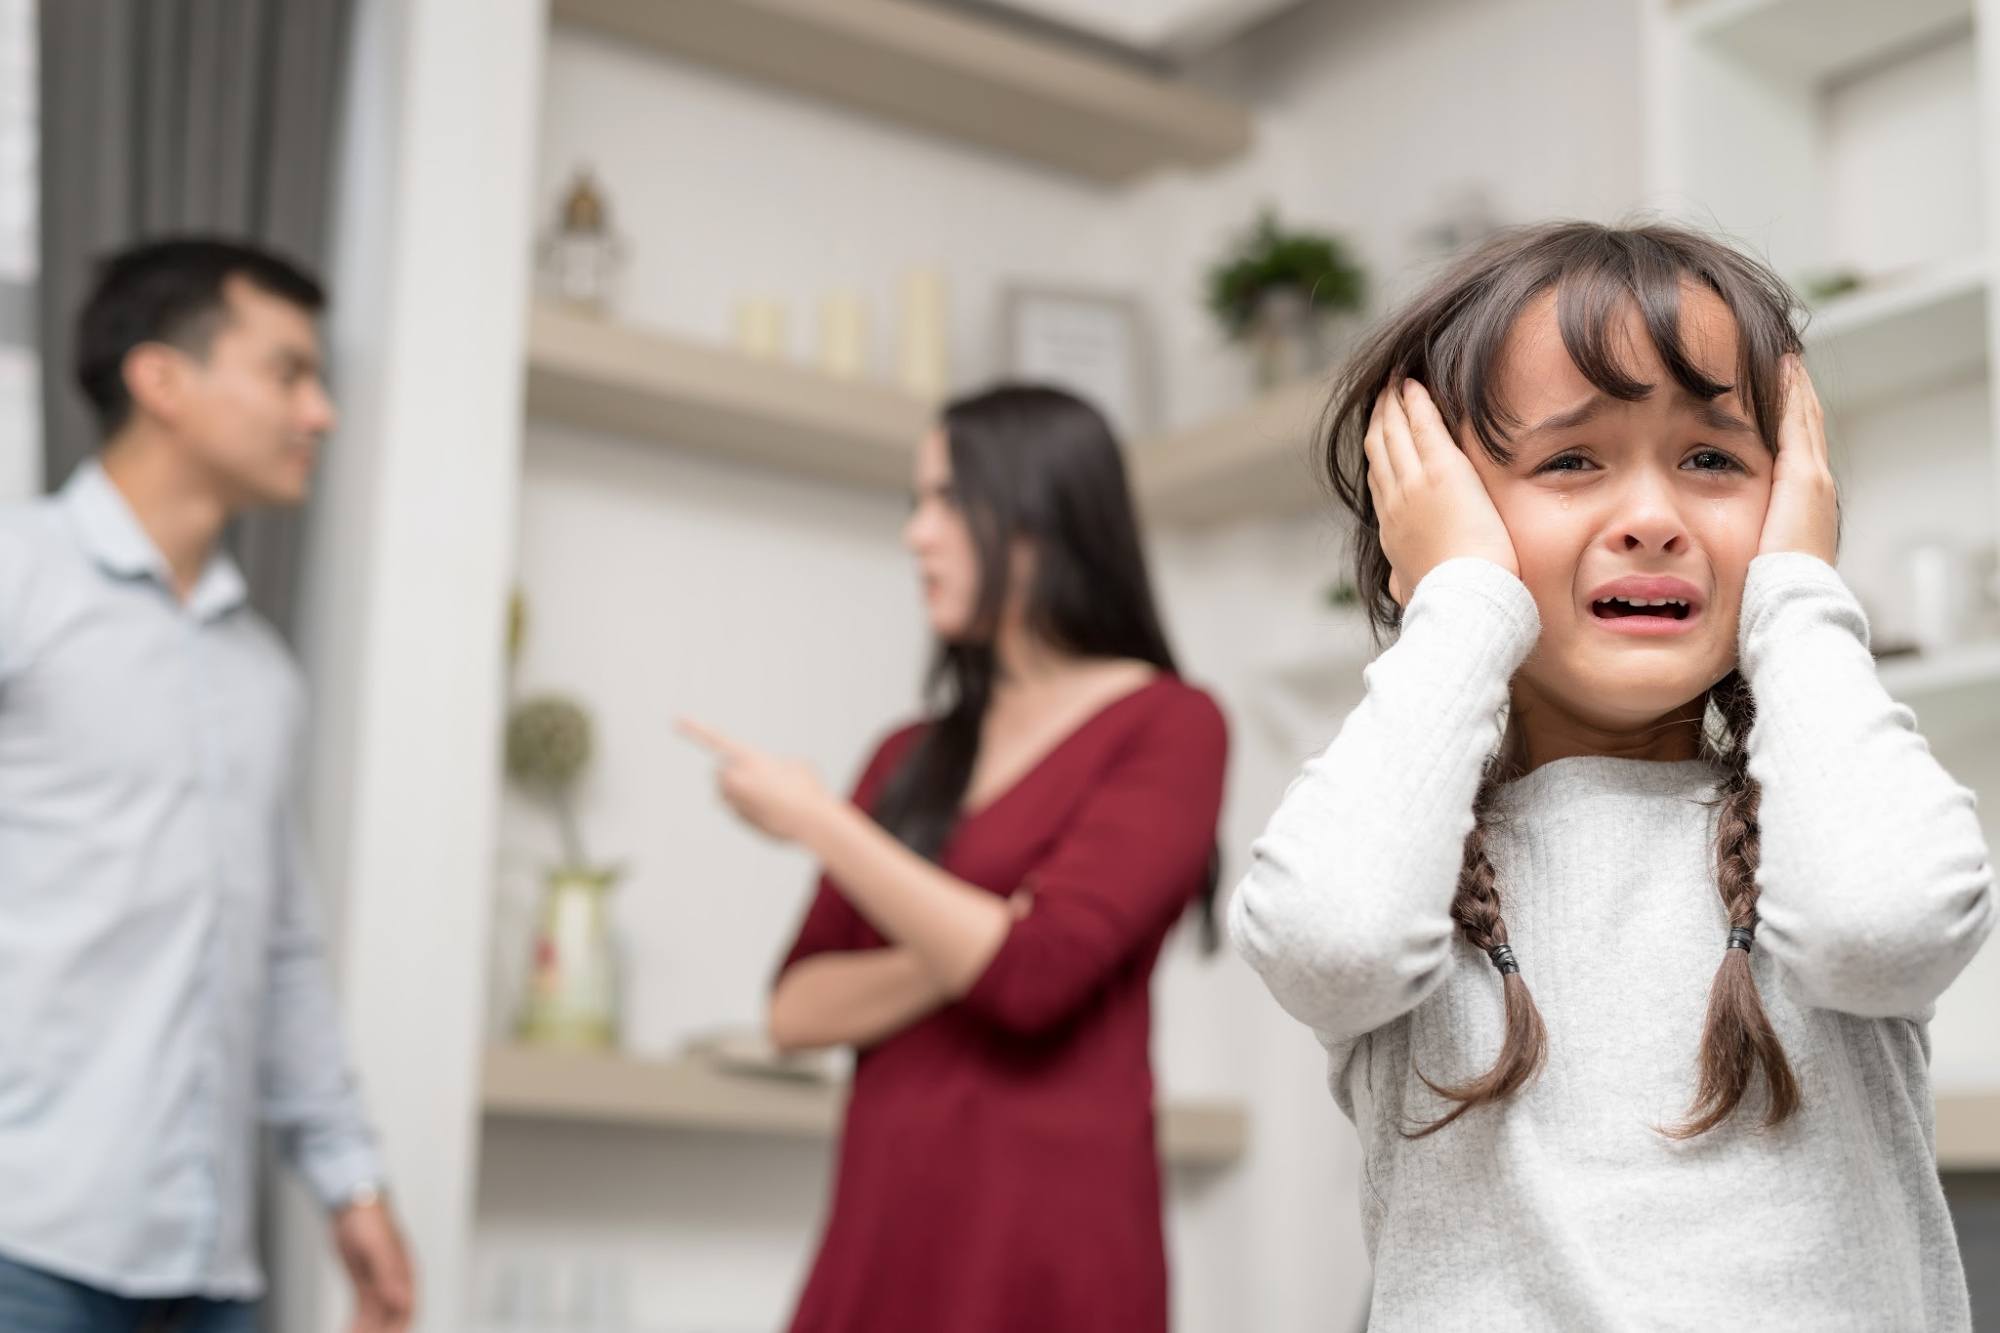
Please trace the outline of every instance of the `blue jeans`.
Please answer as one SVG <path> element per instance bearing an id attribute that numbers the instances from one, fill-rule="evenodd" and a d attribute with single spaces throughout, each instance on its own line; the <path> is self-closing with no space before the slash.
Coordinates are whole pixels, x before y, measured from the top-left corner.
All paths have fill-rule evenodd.
<path id="1" fill-rule="evenodd" d="M 257 1307 L 255 1302 L 213 1300 L 202 1298 L 132 1298 L 109 1293 L 0 1257 L 0 1331 L 7 1333 L 257 1333 Z"/>

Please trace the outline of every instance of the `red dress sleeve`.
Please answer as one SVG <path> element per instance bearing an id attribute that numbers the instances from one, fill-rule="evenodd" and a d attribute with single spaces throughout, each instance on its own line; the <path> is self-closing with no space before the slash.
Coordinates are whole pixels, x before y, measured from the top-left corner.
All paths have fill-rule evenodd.
<path id="1" fill-rule="evenodd" d="M 879 947 L 879 939 L 830 878 L 823 873 L 793 942 L 773 976 L 773 983 L 795 964 L 815 954 Z M 891 734 L 878 745 L 852 790 L 851 801 L 863 810 L 871 810 L 885 783 L 918 735 L 921 728 L 912 725 Z"/>
<path id="2" fill-rule="evenodd" d="M 1161 937 L 1202 887 L 1216 838 L 1227 756 L 1227 723 L 1209 695 L 1192 689 L 1179 694 L 1130 738 L 1125 752 L 1095 785 L 1049 853 L 1023 878 L 1033 902 L 959 1005 L 1005 1029 L 1028 1035 L 1058 1027 L 1078 1013 L 1122 967 Z"/>

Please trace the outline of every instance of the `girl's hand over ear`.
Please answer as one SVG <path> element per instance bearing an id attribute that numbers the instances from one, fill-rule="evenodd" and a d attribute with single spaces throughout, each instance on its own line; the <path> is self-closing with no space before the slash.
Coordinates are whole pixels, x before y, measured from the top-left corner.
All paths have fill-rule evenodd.
<path id="1" fill-rule="evenodd" d="M 1517 575 L 1520 569 L 1512 541 L 1476 470 L 1452 436 L 1424 386 L 1407 379 L 1378 395 L 1364 439 L 1369 484 L 1383 549 L 1392 566 L 1391 595 L 1401 605 L 1432 568 L 1451 558 L 1482 557 Z"/>
<path id="2" fill-rule="evenodd" d="M 1835 560 L 1838 534 L 1837 492 L 1829 460 L 1822 406 L 1801 360 L 1795 355 L 1785 358 L 1785 407 L 1779 429 L 1773 482 L 1758 553 L 1797 552 L 1813 555 L 1831 565 Z"/>

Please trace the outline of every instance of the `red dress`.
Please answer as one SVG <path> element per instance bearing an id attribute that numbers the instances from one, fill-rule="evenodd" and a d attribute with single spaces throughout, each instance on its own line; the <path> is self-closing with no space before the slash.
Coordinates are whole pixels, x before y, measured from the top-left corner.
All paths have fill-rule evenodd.
<path id="1" fill-rule="evenodd" d="M 1226 724 L 1210 696 L 1165 674 L 1090 717 L 1022 779 L 961 822 L 939 860 L 954 875 L 1002 896 L 1029 886 L 1035 901 L 966 996 L 859 1054 L 824 1238 L 792 1323 L 793 1333 L 1067 1333 L 1072 1330 L 1164 1331 L 1169 1315 L 1150 1057 L 1149 976 L 1166 934 L 1204 885 L 1220 809 L 1226 753 Z M 885 942 L 824 877 L 784 967 L 819 952 L 883 947 Z M 854 798 L 866 810 L 919 731 L 910 727 L 889 737 L 870 760 Z"/>

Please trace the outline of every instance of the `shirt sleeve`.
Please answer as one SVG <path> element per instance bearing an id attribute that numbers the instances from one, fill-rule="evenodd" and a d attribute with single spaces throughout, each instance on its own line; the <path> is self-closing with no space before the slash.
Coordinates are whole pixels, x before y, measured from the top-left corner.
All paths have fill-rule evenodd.
<path id="1" fill-rule="evenodd" d="M 828 876 L 822 873 L 796 935 L 773 975 L 773 984 L 797 963 L 818 954 L 880 947 L 881 941 Z M 885 738 L 876 748 L 855 783 L 850 800 L 861 809 L 870 810 L 893 771 L 918 735 L 918 727 L 906 727 Z"/>
<path id="2" fill-rule="evenodd" d="M 1749 741 L 1748 770 L 1761 786 L 1758 943 L 1783 965 L 1798 996 L 1811 1005 L 1871 1017 L 1927 1018 L 1933 1003 L 1973 956 L 1994 925 L 1993 870 L 1971 793 L 1950 777 L 1917 731 L 1914 713 L 1889 697 L 1876 675 L 1863 610 L 1827 563 L 1802 553 L 1761 555 L 1750 566 L 1740 624 L 1742 667 L 1757 707 Z"/>
<path id="3" fill-rule="evenodd" d="M 376 1141 L 365 1119 L 342 1036 L 304 849 L 293 814 L 286 814 L 280 834 L 281 867 L 268 944 L 268 968 L 258 1067 L 261 1117 L 276 1128 L 279 1153 L 302 1176 L 323 1207 L 338 1207 L 364 1185 L 380 1187 L 385 1179 Z"/>
<path id="4" fill-rule="evenodd" d="M 1127 750 L 1093 786 L 1050 851 L 1023 879 L 1033 901 L 958 1006 L 1010 1032 L 1032 1034 L 1061 1026 L 1083 1011 L 1120 969 L 1147 955 L 1202 887 L 1214 848 L 1227 756 L 1227 725 L 1213 701 L 1199 690 L 1180 693 L 1134 734 Z"/>
<path id="5" fill-rule="evenodd" d="M 1364 671 L 1365 693 L 1329 745 L 1293 780 L 1251 851 L 1251 867 L 1233 895 L 1229 917 L 1231 938 L 1283 1008 L 1329 1043 L 1354 1039 L 1410 1011 L 1446 980 L 1454 961 L 1451 911 L 1484 764 L 1498 742 L 1508 684 L 1540 634 L 1536 603 L 1520 580 L 1493 562 L 1462 557 L 1439 564 L 1413 591 L 1399 639 Z"/>

